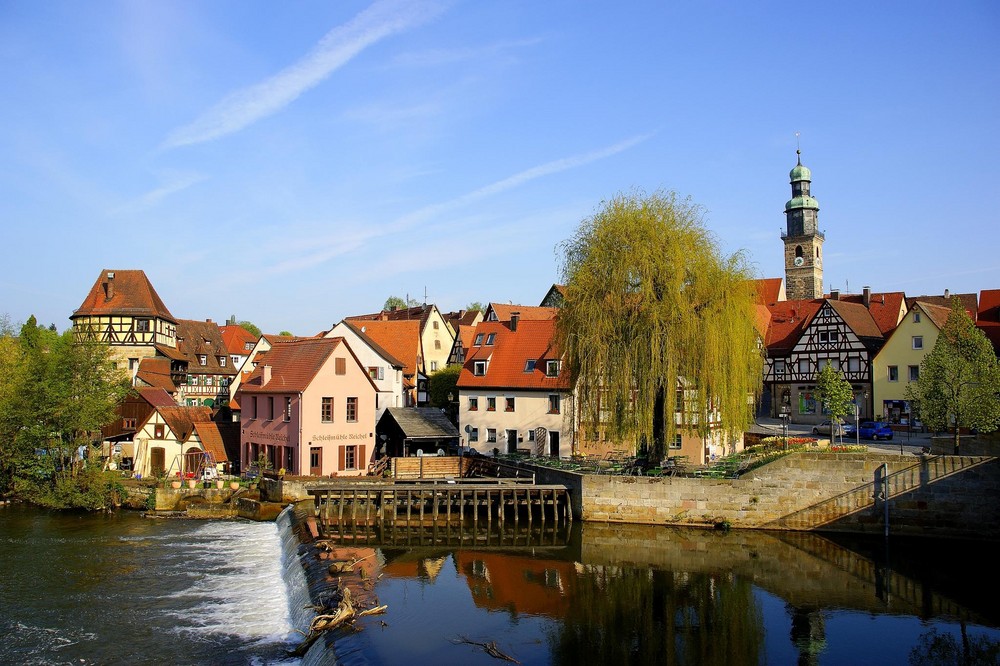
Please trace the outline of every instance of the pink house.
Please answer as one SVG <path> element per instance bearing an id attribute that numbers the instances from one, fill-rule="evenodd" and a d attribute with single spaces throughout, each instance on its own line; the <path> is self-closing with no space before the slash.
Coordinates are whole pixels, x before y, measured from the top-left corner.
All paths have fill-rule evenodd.
<path id="1" fill-rule="evenodd" d="M 374 450 L 374 417 L 377 388 L 344 339 L 336 338 L 306 338 L 274 346 L 242 384 L 236 397 L 241 407 L 241 469 L 245 470 L 263 454 L 274 470 L 284 469 L 287 474 L 321 476 L 335 475 L 348 476 L 365 474 L 369 460 Z"/>

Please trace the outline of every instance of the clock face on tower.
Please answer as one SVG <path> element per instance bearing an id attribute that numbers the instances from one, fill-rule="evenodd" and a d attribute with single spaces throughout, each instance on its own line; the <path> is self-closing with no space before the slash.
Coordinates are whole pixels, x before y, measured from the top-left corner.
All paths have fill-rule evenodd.
<path id="1" fill-rule="evenodd" d="M 795 257 L 794 261 L 793 262 L 796 267 L 800 267 L 804 264 L 804 260 L 803 257 Z"/>

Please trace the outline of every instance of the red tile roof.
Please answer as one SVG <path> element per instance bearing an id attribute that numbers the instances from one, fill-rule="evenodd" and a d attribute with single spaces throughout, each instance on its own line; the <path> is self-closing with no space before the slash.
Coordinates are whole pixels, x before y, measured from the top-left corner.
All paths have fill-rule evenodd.
<path id="1" fill-rule="evenodd" d="M 852 303 L 839 300 L 828 299 L 827 301 L 830 305 L 859 338 L 883 339 L 883 334 L 868 309 L 862 303 Z"/>
<path id="2" fill-rule="evenodd" d="M 982 290 L 980 293 L 978 317 L 976 321 L 1000 323 L 1000 289 L 992 289 L 990 290 Z"/>
<path id="3" fill-rule="evenodd" d="M 131 316 L 159 317 L 173 322 L 177 322 L 155 291 L 143 270 L 115 270 L 104 269 L 80 307 L 72 314 L 71 319 L 82 316 L 117 314 Z"/>
<path id="4" fill-rule="evenodd" d="M 180 319 L 177 323 L 177 350 L 188 364 L 188 374 L 235 375 L 238 371 L 228 360 L 229 353 L 223 342 L 220 328 L 210 320 L 206 321 Z M 199 356 L 205 356 L 205 365 L 201 364 Z M 220 357 L 227 359 L 224 366 L 220 362 Z"/>
<path id="5" fill-rule="evenodd" d="M 366 314 L 347 317 L 345 319 L 354 320 L 385 321 L 409 321 L 414 320 L 419 322 L 422 328 L 436 306 L 432 304 L 425 304 L 417 306 L 404 308 L 400 308 L 395 310 L 383 310 L 377 313 Z"/>
<path id="6" fill-rule="evenodd" d="M 978 295 L 974 293 L 968 293 L 964 294 L 950 294 L 947 298 L 943 295 L 930 295 L 911 297 L 906 298 L 907 308 L 912 307 L 913 302 L 920 301 L 935 305 L 950 307 L 950 303 L 951 299 L 959 299 L 962 303 L 971 318 L 976 322 L 978 315 Z"/>
<path id="7" fill-rule="evenodd" d="M 939 330 L 943 328 L 951 311 L 948 307 L 926 303 L 921 301 L 916 301 L 913 307 L 919 306 L 931 320 Z"/>
<path id="8" fill-rule="evenodd" d="M 175 406 L 176 403 L 170 394 L 162 388 L 150 387 L 137 387 L 135 390 L 147 403 L 154 407 L 164 407 Z"/>
<path id="9" fill-rule="evenodd" d="M 482 333 L 484 343 L 490 333 L 495 334 L 494 345 L 489 345 L 471 346 L 457 383 L 460 388 L 528 389 L 566 391 L 571 388 L 571 379 L 567 368 L 561 367 L 558 377 L 546 377 L 546 360 L 561 360 L 561 355 L 554 346 L 555 321 L 551 319 L 520 321 L 515 332 L 511 330 L 507 322 L 481 322 L 475 329 L 476 335 Z M 476 361 L 488 361 L 486 374 L 481 376 L 474 375 L 474 365 Z M 533 370 L 525 373 L 526 363 L 530 360 L 535 361 Z"/>
<path id="10" fill-rule="evenodd" d="M 177 389 L 171 377 L 170 362 L 169 358 L 155 357 L 148 357 L 140 360 L 138 369 L 136 375 L 136 380 L 141 382 L 162 392 L 175 393 Z M 171 398 L 171 405 L 173 401 Z"/>
<path id="11" fill-rule="evenodd" d="M 770 352 L 775 353 L 789 352 L 800 339 L 805 329 L 819 310 L 824 301 L 823 299 L 800 300 L 782 301 L 768 304 L 767 308 L 770 314 L 770 323 L 766 340 L 766 347 Z"/>
<path id="12" fill-rule="evenodd" d="M 362 329 L 368 327 L 368 322 L 354 321 L 350 321 L 345 319 L 343 323 L 368 345 L 379 355 L 387 361 L 394 367 L 404 368 L 404 363 L 393 356 L 389 351 L 385 349 L 366 333 Z"/>
<path id="13" fill-rule="evenodd" d="M 342 338 L 309 338 L 275 345 L 267 352 L 266 359 L 259 361 L 257 366 L 242 383 L 239 390 L 248 393 L 284 393 L 304 391 L 312 381 L 336 348 L 345 342 Z M 267 384 L 263 385 L 264 367 L 270 367 L 271 379 Z"/>
<path id="14" fill-rule="evenodd" d="M 194 423 L 212 422 L 212 410 L 207 407 L 175 406 L 158 407 L 157 410 L 169 427 L 179 442 L 187 442 L 194 429 Z"/>
<path id="15" fill-rule="evenodd" d="M 757 290 L 757 303 L 765 305 L 778 302 L 782 289 L 783 278 L 766 278 L 752 281 L 756 284 Z"/>
<path id="16" fill-rule="evenodd" d="M 904 292 L 886 292 L 884 293 L 871 293 L 869 299 L 869 311 L 883 335 L 887 335 L 894 330 L 906 311 L 905 303 L 906 299 Z M 839 301 L 863 304 L 863 294 L 840 294 Z"/>

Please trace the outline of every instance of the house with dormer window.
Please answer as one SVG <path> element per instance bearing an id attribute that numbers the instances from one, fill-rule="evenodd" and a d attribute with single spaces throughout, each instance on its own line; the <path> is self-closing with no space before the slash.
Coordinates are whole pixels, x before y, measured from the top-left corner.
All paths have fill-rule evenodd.
<path id="1" fill-rule="evenodd" d="M 478 324 L 457 384 L 459 404 L 459 422 L 462 444 L 485 454 L 497 449 L 502 452 L 518 452 L 559 457 L 569 456 L 574 451 L 574 437 L 571 378 L 562 365 L 561 355 L 554 346 L 555 321 L 551 318 L 524 321 L 515 311 L 507 321 L 484 321 Z"/>

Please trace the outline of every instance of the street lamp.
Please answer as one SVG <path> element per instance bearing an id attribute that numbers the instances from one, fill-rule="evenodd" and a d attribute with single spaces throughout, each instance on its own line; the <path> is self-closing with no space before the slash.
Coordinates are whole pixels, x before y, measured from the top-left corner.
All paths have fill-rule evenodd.
<path id="1" fill-rule="evenodd" d="M 783 404 L 780 408 L 780 416 L 782 424 L 783 442 L 783 449 L 787 450 L 788 427 L 790 416 L 790 406 Z"/>

